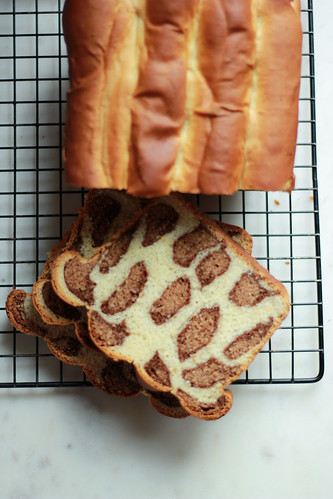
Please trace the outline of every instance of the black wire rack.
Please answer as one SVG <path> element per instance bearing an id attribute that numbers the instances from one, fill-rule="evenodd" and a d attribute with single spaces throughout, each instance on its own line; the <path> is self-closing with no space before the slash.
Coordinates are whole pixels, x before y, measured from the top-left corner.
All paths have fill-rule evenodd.
<path id="1" fill-rule="evenodd" d="M 5 311 L 5 301 L 12 287 L 30 291 L 42 268 L 48 252 L 59 240 L 74 218 L 84 199 L 84 191 L 68 187 L 64 182 L 61 158 L 62 139 L 68 83 L 68 71 L 66 49 L 61 31 L 61 14 L 64 0 L 8 0 L 0 4 L 0 256 L 0 387 L 41 387 L 90 385 L 79 368 L 63 364 L 52 356 L 42 340 L 19 333 L 8 322 Z M 248 369 L 236 383 L 240 384 L 309 383 L 321 380 L 324 370 L 322 295 L 316 152 L 313 10 L 312 0 L 302 0 L 303 47 L 301 89 L 299 103 L 299 129 L 295 162 L 296 188 L 291 194 L 281 193 L 239 192 L 231 197 L 212 196 L 196 196 L 196 201 L 211 217 L 244 227 L 254 237 L 253 255 L 287 286 L 291 300 L 291 313 Z"/>

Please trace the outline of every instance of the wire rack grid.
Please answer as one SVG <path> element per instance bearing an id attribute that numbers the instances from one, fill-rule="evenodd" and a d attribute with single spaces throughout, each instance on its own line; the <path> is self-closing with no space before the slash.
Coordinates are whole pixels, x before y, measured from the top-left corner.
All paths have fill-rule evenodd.
<path id="1" fill-rule="evenodd" d="M 30 291 L 42 268 L 48 252 L 59 240 L 74 218 L 84 199 L 84 191 L 67 186 L 64 182 L 61 158 L 62 139 L 68 83 L 68 71 L 66 49 L 61 31 L 61 14 L 64 0 L 9 0 L 0 4 L 0 282 L 0 387 L 80 386 L 89 384 L 79 368 L 63 364 L 52 356 L 42 340 L 19 333 L 8 322 L 5 311 L 5 300 L 13 286 Z M 287 286 L 291 300 L 291 312 L 280 328 L 237 383 L 241 384 L 280 383 L 310 383 L 321 379 L 324 369 L 322 296 L 316 154 L 313 24 L 313 8 L 311 0 L 302 0 L 303 47 L 301 89 L 299 103 L 299 129 L 295 162 L 296 188 L 290 195 L 285 193 L 240 192 L 230 197 L 212 196 L 194 196 L 195 200 L 211 217 L 244 227 L 253 237 L 253 255 Z"/>

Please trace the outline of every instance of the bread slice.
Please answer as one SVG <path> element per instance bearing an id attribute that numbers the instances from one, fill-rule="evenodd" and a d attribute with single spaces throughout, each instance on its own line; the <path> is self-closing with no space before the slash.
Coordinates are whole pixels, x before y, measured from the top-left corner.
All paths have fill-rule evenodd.
<path id="1" fill-rule="evenodd" d="M 124 397 L 137 395 L 142 390 L 137 382 L 130 382 L 129 377 L 125 377 L 122 369 L 124 362 L 116 363 L 114 362 L 98 351 L 86 347 L 79 342 L 76 336 L 74 325 L 60 326 L 52 326 L 44 323 L 34 308 L 31 294 L 24 291 L 14 289 L 9 295 L 7 299 L 6 306 L 7 316 L 14 327 L 18 330 L 26 334 L 39 337 L 46 341 L 52 353 L 60 360 L 68 364 L 79 365 L 92 383 L 100 389 L 111 395 L 119 395 Z"/>
<path id="2" fill-rule="evenodd" d="M 82 310 L 69 305 L 59 298 L 53 289 L 51 282 L 51 270 L 54 259 L 65 250 L 74 250 L 84 257 L 88 257 L 94 254 L 98 248 L 108 241 L 134 214 L 145 202 L 119 191 L 104 189 L 106 190 L 93 190 L 89 192 L 84 205 L 75 221 L 60 243 L 53 249 L 38 280 L 34 283 L 32 294 L 34 306 L 42 318 L 46 323 L 63 325 L 82 320 Z M 222 229 L 226 232 L 250 254 L 252 250 L 252 239 L 249 233 L 242 228 L 234 225 L 218 222 Z"/>
<path id="3" fill-rule="evenodd" d="M 79 252 L 82 256 L 89 257 L 116 232 L 127 222 L 143 204 L 143 200 L 127 195 L 124 191 L 109 190 L 105 189 L 101 190 L 94 189 L 88 193 L 83 207 L 80 211 L 78 216 L 59 244 L 52 249 L 46 262 L 43 270 L 37 281 L 34 283 L 32 295 L 35 308 L 46 323 L 64 325 L 81 319 L 81 311 L 67 305 L 54 293 L 50 280 L 52 267 L 54 259 L 66 250 L 74 250 Z"/>
<path id="4" fill-rule="evenodd" d="M 86 258 L 73 251 L 65 251 L 54 261 L 52 271 L 52 285 L 58 296 L 72 306 L 86 307 L 89 335 L 97 347 L 113 360 L 122 360 L 133 364 L 142 383 L 150 389 L 175 396 L 187 413 L 206 420 L 220 418 L 230 409 L 232 402 L 231 391 L 224 389 L 245 370 L 288 313 L 289 301 L 286 289 L 224 232 L 215 222 L 210 220 L 179 196 L 172 195 L 150 203 L 108 243 L 100 247 L 93 257 Z"/>
<path id="5" fill-rule="evenodd" d="M 132 198 L 114 191 L 104 190 L 92 190 L 88 195 L 84 207 L 80 212 L 77 220 L 73 223 L 71 228 L 65 235 L 62 242 L 52 250 L 41 276 L 34 285 L 32 294 L 34 307 L 43 318 L 44 329 L 63 336 L 62 326 L 74 324 L 77 339 L 88 348 L 98 350 L 91 339 L 87 329 L 86 315 L 83 308 L 76 308 L 61 300 L 54 291 L 49 277 L 53 261 L 62 251 L 73 248 L 82 255 L 92 254 L 99 247 L 92 243 L 93 238 L 90 232 L 93 226 L 95 232 L 99 232 L 101 240 L 109 238 L 113 231 L 109 230 L 105 231 L 106 224 L 101 214 L 107 215 L 108 220 L 112 209 L 108 209 L 108 204 L 112 207 L 115 199 L 120 200 L 122 204 L 130 203 L 130 206 L 122 210 L 123 215 L 123 221 L 128 217 L 136 206 Z M 187 412 L 181 407 L 178 400 L 173 395 L 147 390 L 142 391 L 150 397 L 151 405 L 163 415 L 180 418 L 188 416 Z M 217 222 L 229 235 L 250 254 L 252 250 L 252 238 L 244 229 L 233 225 Z M 88 378 L 93 379 L 95 385 L 103 387 L 102 376 L 97 369 L 97 374 L 90 371 Z M 125 368 L 124 363 L 120 363 L 123 371 L 133 370 L 130 364 Z M 49 345 L 54 354 L 59 357 L 55 351 L 54 342 L 50 341 Z M 53 327 L 48 330 L 48 325 L 60 325 L 60 332 Z M 118 225 L 113 223 L 112 226 L 115 232 Z M 61 360 L 66 361 L 63 355 L 59 355 Z M 99 217 L 94 215 L 99 209 Z M 72 338 L 73 334 L 72 328 L 69 328 Z M 75 363 L 78 363 L 78 358 L 74 357 Z M 129 378 L 133 382 L 133 374 Z M 37 317 L 35 313 L 35 325 Z M 26 326 L 24 332 L 28 332 Z"/>
<path id="6" fill-rule="evenodd" d="M 63 153 L 68 183 L 89 188 L 107 188 L 126 189 L 132 194 L 144 197 L 162 196 L 174 191 L 191 193 L 230 194 L 239 189 L 256 190 L 292 190 L 294 183 L 293 169 L 298 121 L 298 100 L 300 80 L 302 33 L 300 19 L 300 0 L 193 0 L 183 1 L 157 0 L 116 2 L 109 0 L 66 0 L 63 13 L 63 29 L 68 53 L 70 90 L 68 94 L 64 149 Z"/>
<path id="7" fill-rule="evenodd" d="M 144 390 L 137 378 L 134 367 L 130 364 L 122 361 L 116 362 L 107 357 L 92 344 L 89 348 L 81 343 L 77 337 L 87 335 L 86 323 L 78 321 L 75 325 L 59 326 L 53 326 L 45 323 L 34 308 L 31 294 L 24 291 L 14 289 L 7 298 L 6 309 L 9 320 L 16 329 L 23 333 L 39 337 L 46 341 L 49 348 L 53 355 L 64 363 L 80 366 L 90 382 L 97 388 L 110 395 L 128 398 L 142 393 L 148 396 L 151 404 L 157 411 L 166 416 L 176 418 L 184 418 L 189 415 L 181 406 L 176 398 L 162 393 Z M 79 333 L 74 331 L 79 328 Z"/>

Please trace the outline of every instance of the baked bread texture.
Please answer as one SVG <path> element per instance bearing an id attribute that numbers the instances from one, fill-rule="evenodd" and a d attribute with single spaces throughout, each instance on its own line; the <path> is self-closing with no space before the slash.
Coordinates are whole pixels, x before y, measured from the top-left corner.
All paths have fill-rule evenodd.
<path id="1" fill-rule="evenodd" d="M 42 318 L 47 324 L 64 325 L 83 320 L 84 316 L 82 309 L 71 306 L 60 299 L 53 289 L 51 281 L 52 265 L 56 257 L 66 250 L 74 250 L 84 257 L 92 256 L 97 249 L 108 241 L 145 203 L 145 201 L 128 195 L 123 191 L 103 189 L 90 190 L 87 196 L 84 205 L 77 218 L 64 236 L 62 241 L 52 249 L 38 280 L 33 284 L 32 297 L 34 306 Z M 216 222 L 232 239 L 243 247 L 246 252 L 251 253 L 252 249 L 252 239 L 249 233 L 240 227 L 222 222 Z M 83 336 L 83 340 L 87 337 Z"/>
<path id="2" fill-rule="evenodd" d="M 134 366 L 141 385 L 149 391 L 157 391 L 176 398 L 187 413 L 206 420 L 220 418 L 230 409 L 232 402 L 231 392 L 225 388 L 245 370 L 288 313 L 289 301 L 286 289 L 237 244 L 214 222 L 209 220 L 177 194 L 151 202 L 106 244 L 102 245 L 92 257 L 85 258 L 75 251 L 64 251 L 52 264 L 52 285 L 58 296 L 73 307 L 82 307 L 86 310 L 89 335 L 96 347 L 112 360 L 128 362 Z"/>
<path id="3" fill-rule="evenodd" d="M 134 367 L 129 363 L 120 361 L 116 362 L 106 356 L 91 344 L 90 349 L 78 340 L 78 336 L 87 335 L 86 323 L 79 321 L 75 325 L 56 326 L 45 323 L 34 308 L 31 294 L 21 290 L 13 290 L 7 298 L 6 309 L 9 320 L 15 328 L 23 333 L 39 337 L 46 341 L 49 348 L 53 355 L 66 364 L 79 365 L 89 381 L 97 388 L 110 395 L 125 398 L 132 397 L 142 393 L 148 396 L 151 404 L 157 411 L 166 416 L 179 419 L 190 416 L 179 403 L 176 397 L 155 391 L 144 390 L 137 378 Z"/>
<path id="4" fill-rule="evenodd" d="M 54 291 L 50 280 L 53 262 L 65 250 L 74 250 L 83 256 L 89 257 L 120 228 L 143 203 L 143 201 L 132 197 L 123 192 L 108 190 L 93 190 L 88 193 L 85 203 L 78 216 L 60 243 L 52 249 L 40 277 L 33 286 L 32 296 L 21 290 L 14 290 L 8 299 L 8 315 L 13 325 L 22 332 L 39 336 L 45 340 L 53 354 L 63 362 L 80 365 L 87 377 L 95 386 L 109 394 L 126 397 L 137 393 L 137 383 L 140 387 L 140 393 L 148 395 L 151 405 L 161 414 L 175 418 L 183 418 L 189 415 L 180 404 L 177 398 L 170 394 L 143 388 L 136 377 L 135 370 L 131 364 L 123 362 L 116 362 L 103 358 L 90 337 L 84 308 L 71 306 L 58 297 Z M 252 250 L 252 237 L 243 229 L 233 225 L 216 222 L 232 239 L 243 247 L 249 254 Z M 88 353 L 86 347 L 99 353 Z M 84 347 L 78 346 L 77 339 Z"/>
<path id="5" fill-rule="evenodd" d="M 174 191 L 191 193 L 230 194 L 238 190 L 290 191 L 294 184 L 293 168 L 298 120 L 298 102 L 302 37 L 299 0 L 125 0 L 118 2 L 111 0 L 66 0 L 63 13 L 63 28 L 68 54 L 70 80 L 63 156 L 69 183 L 89 188 L 127 189 L 129 193 L 144 197 L 162 196 Z"/>
<path id="6" fill-rule="evenodd" d="M 125 362 L 116 363 L 112 361 L 96 349 L 87 348 L 78 341 L 73 325 L 61 326 L 54 326 L 44 323 L 34 308 L 31 294 L 24 291 L 24 290 L 14 290 L 8 295 L 6 306 L 7 316 L 14 327 L 18 330 L 26 334 L 39 337 L 46 341 L 52 353 L 60 360 L 66 363 L 80 366 L 88 378 L 95 386 L 111 395 L 117 395 L 125 397 L 137 395 L 141 390 L 141 388 L 135 379 L 135 374 L 132 378 L 126 375 Z"/>
<path id="7" fill-rule="evenodd" d="M 35 308 L 46 323 L 65 325 L 81 319 L 81 311 L 67 305 L 55 293 L 51 284 L 51 272 L 54 259 L 66 250 L 76 250 L 83 256 L 88 257 L 95 253 L 97 248 L 108 241 L 110 237 L 118 231 L 134 214 L 143 205 L 144 201 L 120 191 L 103 189 L 99 190 L 90 190 L 84 204 L 77 217 L 58 245 L 53 248 L 38 279 L 33 286 L 32 296 Z M 251 241 L 244 236 L 248 245 Z"/>

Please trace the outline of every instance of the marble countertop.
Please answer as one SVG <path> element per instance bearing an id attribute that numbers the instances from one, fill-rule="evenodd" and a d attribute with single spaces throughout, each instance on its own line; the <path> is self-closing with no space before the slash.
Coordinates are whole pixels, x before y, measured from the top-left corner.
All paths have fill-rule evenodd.
<path id="1" fill-rule="evenodd" d="M 332 497 L 331 476 L 333 449 L 332 401 L 333 373 L 333 339 L 332 332 L 333 264 L 331 258 L 333 235 L 331 224 L 333 209 L 332 185 L 333 97 L 332 93 L 333 71 L 333 31 L 331 25 L 333 5 L 329 0 L 316 0 L 314 8 L 315 27 L 318 167 L 324 302 L 325 357 L 325 376 L 320 382 L 306 385 L 277 385 L 233 386 L 234 402 L 231 412 L 220 420 L 208 423 L 191 418 L 181 421 L 168 419 L 151 410 L 144 397 L 127 400 L 112 399 L 92 388 L 40 389 L 3 389 L 0 399 L 0 461 L 1 497 L 5 499 L 56 499 L 153 498 L 197 499 L 204 498 L 243 499 L 254 498 L 323 499 Z"/>

